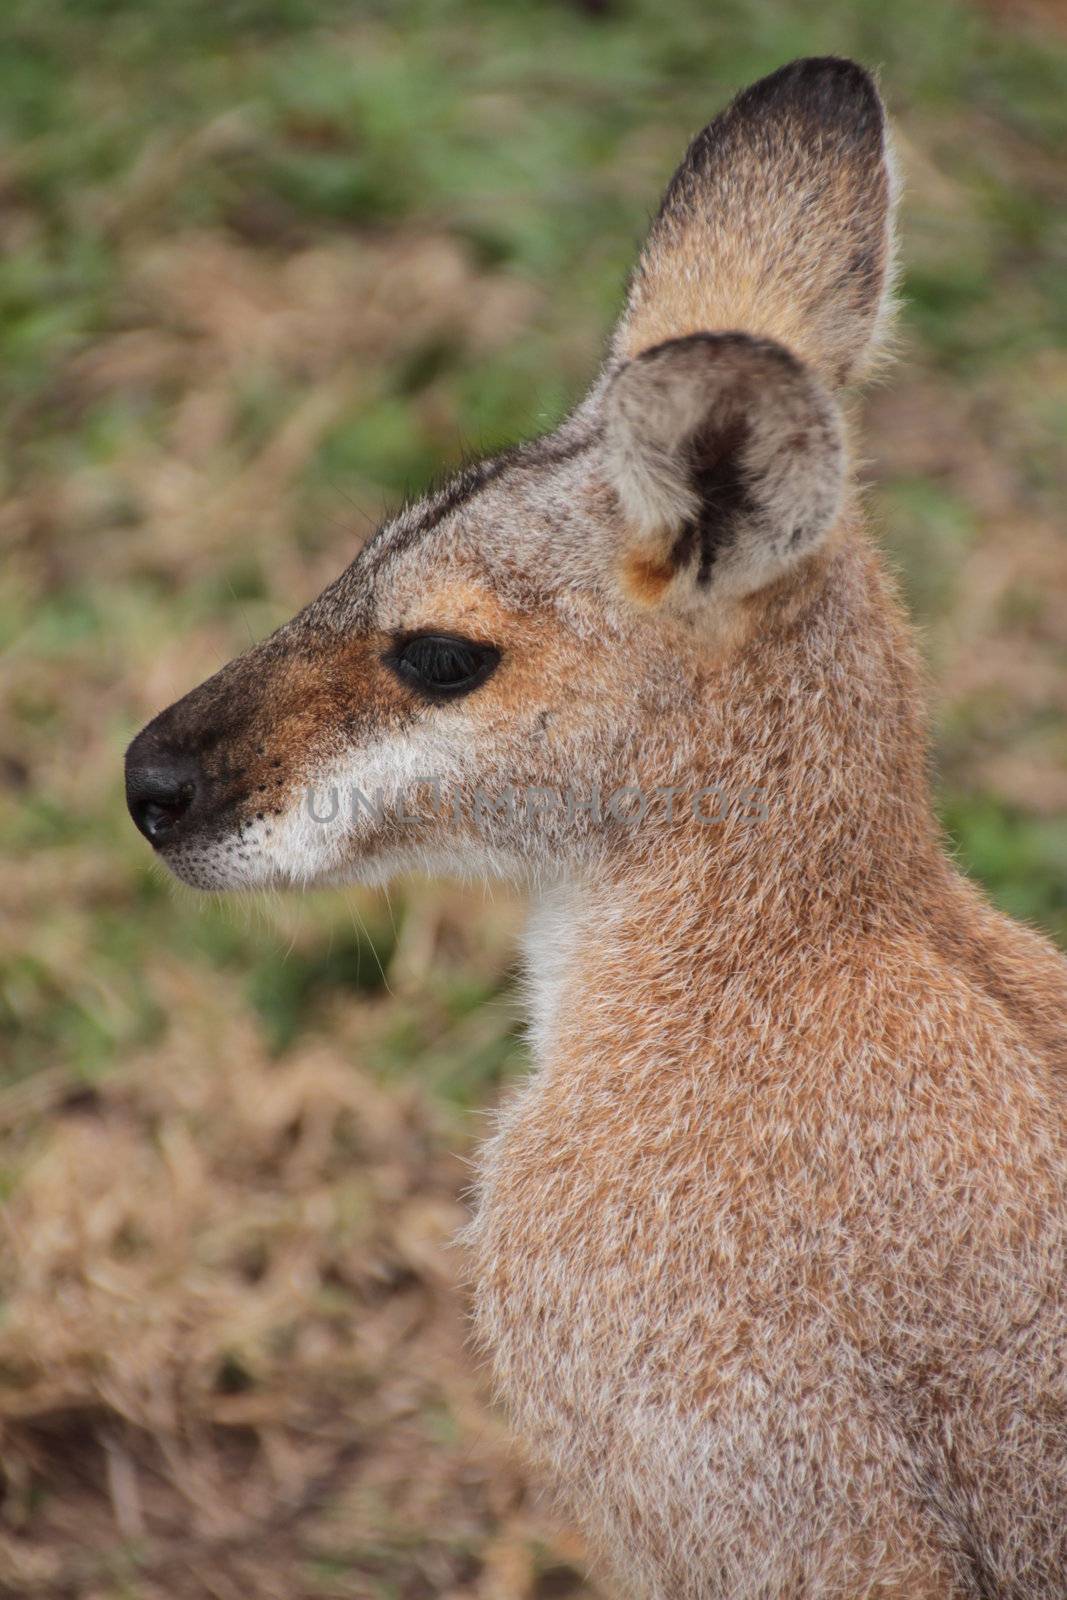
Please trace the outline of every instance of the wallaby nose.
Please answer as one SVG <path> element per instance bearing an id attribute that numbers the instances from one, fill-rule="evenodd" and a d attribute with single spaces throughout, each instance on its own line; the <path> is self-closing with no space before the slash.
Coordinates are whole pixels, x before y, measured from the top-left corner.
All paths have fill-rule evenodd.
<path id="1" fill-rule="evenodd" d="M 126 796 L 129 812 L 139 831 L 155 846 L 163 844 L 192 806 L 197 787 L 195 767 L 187 761 L 157 758 L 149 763 L 129 759 L 135 754 L 132 748 L 126 759 Z"/>

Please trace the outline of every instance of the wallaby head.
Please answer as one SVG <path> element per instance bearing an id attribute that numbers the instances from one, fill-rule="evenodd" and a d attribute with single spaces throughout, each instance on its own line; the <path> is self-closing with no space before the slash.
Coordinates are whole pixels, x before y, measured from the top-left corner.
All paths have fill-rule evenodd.
<path id="1" fill-rule="evenodd" d="M 869 75 L 848 60 L 800 60 L 746 91 L 698 136 L 670 184 L 641 256 L 605 366 L 585 400 L 555 433 L 470 467 L 383 526 L 348 569 L 296 618 L 154 719 L 127 752 L 128 801 L 136 823 L 178 877 L 208 889 L 380 878 L 407 868 L 548 873 L 594 855 L 635 848 L 631 816 L 598 813 L 594 796 L 719 783 L 759 729 L 726 722 L 725 669 L 747 660 L 773 672 L 780 641 L 800 613 L 836 582 L 834 556 L 850 540 L 844 423 L 835 391 L 864 371 L 878 349 L 889 289 L 891 189 L 881 105 Z"/>

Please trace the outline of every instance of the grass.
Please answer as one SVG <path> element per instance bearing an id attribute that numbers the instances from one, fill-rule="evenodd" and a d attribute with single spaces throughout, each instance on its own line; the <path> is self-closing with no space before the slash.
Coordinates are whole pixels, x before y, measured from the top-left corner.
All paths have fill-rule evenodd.
<path id="1" fill-rule="evenodd" d="M 345 6 L 330 0 L 11 0 L 0 55 L 0 540 L 0 844 L 6 857 L 0 888 L 0 1182 L 9 1222 L 0 1271 L 0 1407 L 6 1476 L 0 1518 L 0 1596 L 161 1597 L 591 1595 L 578 1547 L 538 1500 L 506 1448 L 466 1347 L 454 1232 L 478 1112 L 523 1065 L 512 979 L 516 905 L 443 885 L 220 906 L 175 893 L 156 873 L 122 811 L 121 750 L 149 716 L 310 597 L 346 562 L 385 508 L 463 455 L 553 422 L 592 374 L 648 213 L 688 137 L 737 86 L 798 53 L 850 52 L 877 66 L 895 114 L 907 191 L 901 362 L 865 403 L 870 507 L 922 628 L 935 692 L 941 808 L 954 848 L 999 902 L 1067 942 L 1067 644 L 1062 439 L 1067 407 L 1067 235 L 1061 197 L 1067 39 L 1050 4 L 740 0 L 513 6 L 484 0 Z"/>

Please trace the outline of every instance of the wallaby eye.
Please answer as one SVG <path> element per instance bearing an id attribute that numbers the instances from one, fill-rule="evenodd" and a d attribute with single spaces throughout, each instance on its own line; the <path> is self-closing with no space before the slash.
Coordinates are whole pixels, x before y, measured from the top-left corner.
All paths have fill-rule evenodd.
<path id="1" fill-rule="evenodd" d="M 409 686 L 436 698 L 451 697 L 467 693 L 483 682 L 499 663 L 500 653 L 495 647 L 450 635 L 424 634 L 407 639 L 384 659 Z"/>

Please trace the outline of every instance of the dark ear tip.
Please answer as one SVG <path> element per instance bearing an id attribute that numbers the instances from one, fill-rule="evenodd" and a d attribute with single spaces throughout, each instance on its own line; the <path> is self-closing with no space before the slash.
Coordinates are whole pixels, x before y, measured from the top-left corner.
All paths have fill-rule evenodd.
<path id="1" fill-rule="evenodd" d="M 849 130 L 855 136 L 881 139 L 884 120 L 882 103 L 871 73 L 849 58 L 828 56 L 797 59 L 743 91 L 734 101 L 731 110 L 734 114 L 745 116 L 771 114 L 778 116 L 789 115 L 817 125 Z"/>

